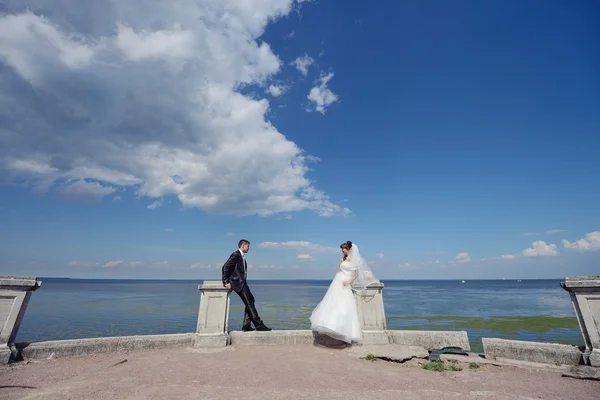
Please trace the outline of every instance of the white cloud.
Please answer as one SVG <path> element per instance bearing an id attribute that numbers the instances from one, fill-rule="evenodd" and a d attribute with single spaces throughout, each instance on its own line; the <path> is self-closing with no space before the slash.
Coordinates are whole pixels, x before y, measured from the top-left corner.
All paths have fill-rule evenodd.
<path id="1" fill-rule="evenodd" d="M 328 82 L 332 79 L 334 75 L 333 73 L 329 73 L 329 74 L 321 76 L 318 86 L 313 87 L 310 91 L 307 97 L 310 102 L 314 103 L 315 110 L 321 114 L 325 114 L 327 108 L 332 104 L 338 101 L 339 97 L 328 88 Z"/>
<path id="2" fill-rule="evenodd" d="M 406 263 L 399 265 L 399 268 L 404 269 L 411 269 L 415 267 L 415 265 L 409 263 Z"/>
<path id="3" fill-rule="evenodd" d="M 234 234 L 231 232 L 229 232 L 225 235 L 228 237 L 232 237 Z"/>
<path id="4" fill-rule="evenodd" d="M 301 252 L 305 252 L 309 251 L 314 252 L 338 252 L 340 251 L 339 247 L 325 246 L 318 244 L 313 243 L 306 241 L 290 241 L 286 242 L 263 242 L 259 244 L 259 247 L 263 248 L 285 250 L 292 250 Z"/>
<path id="5" fill-rule="evenodd" d="M 121 201 L 122 199 L 122 197 L 117 195 L 118 196 L 114 196 L 113 199 L 113 201 Z"/>
<path id="6" fill-rule="evenodd" d="M 122 260 L 115 260 L 113 261 L 109 261 L 102 265 L 102 267 L 109 268 L 113 268 L 123 264 L 125 262 Z"/>
<path id="7" fill-rule="evenodd" d="M 68 183 L 67 186 L 61 190 L 61 194 L 66 198 L 75 198 L 93 201 L 97 201 L 110 194 L 115 192 L 115 188 L 96 182 L 92 182 L 79 179 Z"/>
<path id="8" fill-rule="evenodd" d="M 0 132 L 0 181 L 20 183 L 41 192 L 58 189 L 78 191 L 68 185 L 89 181 L 103 187 L 133 192 L 135 198 L 147 198 L 156 206 L 167 196 L 175 197 L 184 207 L 196 207 L 215 214 L 268 215 L 310 210 L 320 215 L 346 214 L 345 209 L 334 203 L 307 178 L 308 166 L 314 159 L 280 133 L 266 118 L 269 107 L 268 100 L 242 95 L 238 90 L 249 86 L 265 88 L 281 70 L 281 61 L 266 42 L 258 41 L 269 22 L 288 15 L 298 3 L 292 0 L 265 0 L 248 2 L 228 0 L 180 0 L 176 2 L 118 1 L 72 2 L 67 9 L 58 1 L 32 1 L 5 0 L 0 18 Z"/>
<path id="9" fill-rule="evenodd" d="M 558 253 L 557 246 L 554 244 L 548 244 L 544 241 L 537 241 L 532 243 L 532 247 L 522 251 L 523 256 L 527 257 L 544 256 L 556 256 Z"/>
<path id="10" fill-rule="evenodd" d="M 302 254 L 298 254 L 297 259 L 305 261 L 313 261 L 315 260 L 311 254 L 305 253 L 300 253 Z"/>
<path id="11" fill-rule="evenodd" d="M 384 257 L 384 254 L 382 253 L 378 253 L 375 255 L 377 256 L 375 257 L 380 259 Z"/>
<path id="12" fill-rule="evenodd" d="M 128 265 L 132 267 L 138 267 L 142 265 L 143 263 L 139 261 L 131 261 L 133 262 L 129 262 Z"/>
<path id="13" fill-rule="evenodd" d="M 162 205 L 162 201 L 161 200 L 157 200 L 148 205 L 147 208 L 153 210 L 161 206 Z"/>
<path id="14" fill-rule="evenodd" d="M 600 250 L 600 231 L 592 231 L 594 232 L 587 233 L 584 238 L 578 240 L 574 242 L 570 242 L 566 240 L 562 241 L 564 248 L 567 249 L 581 252 L 594 251 Z"/>
<path id="15" fill-rule="evenodd" d="M 116 39 L 116 46 L 123 54 L 126 59 L 137 62 L 149 59 L 188 59 L 192 58 L 195 47 L 195 37 L 193 31 L 178 28 L 171 30 L 162 30 L 152 31 L 143 29 L 137 32 L 128 26 L 118 23 L 118 31 Z"/>
<path id="16" fill-rule="evenodd" d="M 506 255 L 502 255 L 498 258 L 505 260 L 511 260 L 516 258 L 516 256 L 512 254 L 504 254 Z"/>
<path id="17" fill-rule="evenodd" d="M 455 257 L 454 262 L 458 264 L 470 263 L 471 261 L 471 259 L 468 253 L 464 252 L 462 253 L 460 253 Z"/>
<path id="18" fill-rule="evenodd" d="M 169 262 L 167 261 L 161 261 L 159 262 L 155 262 L 155 266 L 156 265 L 160 267 L 167 267 L 169 266 Z"/>
<path id="19" fill-rule="evenodd" d="M 308 72 L 308 68 L 313 64 L 315 60 L 311 57 L 306 54 L 303 54 L 305 55 L 299 57 L 294 60 L 291 64 L 295 66 L 296 68 L 303 76 L 307 76 Z"/>
<path id="20" fill-rule="evenodd" d="M 279 97 L 283 95 L 287 90 L 287 87 L 282 85 L 270 85 L 268 88 L 268 93 L 272 95 L 274 97 Z"/>

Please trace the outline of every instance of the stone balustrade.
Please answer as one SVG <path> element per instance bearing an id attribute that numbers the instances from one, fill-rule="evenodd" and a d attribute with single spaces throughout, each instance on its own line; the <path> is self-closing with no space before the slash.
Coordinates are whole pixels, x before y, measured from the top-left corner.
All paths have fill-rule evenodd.
<path id="1" fill-rule="evenodd" d="M 584 361 L 592 366 L 600 367 L 600 276 L 577 276 L 575 277 L 568 277 L 561 283 L 561 287 L 569 292 L 570 296 L 585 343 L 586 348 L 583 355 Z"/>
<path id="2" fill-rule="evenodd" d="M 40 287 L 41 282 L 32 277 L 0 276 L 0 321 L 3 325 L 0 334 L 0 363 L 6 363 L 18 353 L 26 359 L 67 356 L 112 351 L 190 346 L 198 348 L 225 347 L 231 345 L 256 345 L 329 344 L 330 339 L 307 330 L 277 330 L 270 332 L 229 332 L 228 328 L 231 294 L 220 281 L 205 281 L 199 286 L 200 300 L 196 332 L 185 334 L 140 336 L 68 340 L 32 343 L 15 344 L 15 338 L 32 292 Z M 417 346 L 429 351 L 452 347 L 470 351 L 467 331 L 417 331 L 387 330 L 383 298 L 384 285 L 378 282 L 355 294 L 363 336 L 363 345 L 390 345 Z M 586 346 L 584 361 L 594 366 L 600 366 L 600 331 L 598 323 L 600 319 L 600 277 L 569 277 L 560 285 L 570 293 Z M 510 359 L 541 363 L 578 364 L 582 354 L 577 347 L 562 345 L 499 339 L 483 338 L 484 352 L 491 359 Z"/>
<path id="3" fill-rule="evenodd" d="M 41 282 L 33 277 L 11 276 L 0 276 L 0 364 L 7 364 L 11 358 L 12 354 L 17 351 L 14 348 L 16 336 L 30 299 L 32 292 L 36 290 L 41 286 Z"/>

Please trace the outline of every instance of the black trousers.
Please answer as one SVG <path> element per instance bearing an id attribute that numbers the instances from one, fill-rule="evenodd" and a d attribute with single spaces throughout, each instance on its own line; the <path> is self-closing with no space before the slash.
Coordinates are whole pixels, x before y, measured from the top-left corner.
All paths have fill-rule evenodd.
<path id="1" fill-rule="evenodd" d="M 257 327 L 262 324 L 262 320 L 261 320 L 257 311 L 255 307 L 255 299 L 248 286 L 245 282 L 241 290 L 237 293 L 241 299 L 245 306 L 243 326 L 249 327 L 251 322 L 255 327 Z"/>

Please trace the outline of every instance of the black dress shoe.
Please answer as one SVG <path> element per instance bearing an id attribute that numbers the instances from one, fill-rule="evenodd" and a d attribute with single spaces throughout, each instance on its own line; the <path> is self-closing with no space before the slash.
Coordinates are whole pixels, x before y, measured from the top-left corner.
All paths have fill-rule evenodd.
<path id="1" fill-rule="evenodd" d="M 255 331 L 255 329 L 250 325 L 246 325 L 242 327 L 242 331 L 245 332 Z"/>
<path id="2" fill-rule="evenodd" d="M 267 327 L 266 325 L 262 324 L 261 324 L 255 328 L 257 329 L 255 330 L 260 331 L 272 331 L 272 329 Z"/>

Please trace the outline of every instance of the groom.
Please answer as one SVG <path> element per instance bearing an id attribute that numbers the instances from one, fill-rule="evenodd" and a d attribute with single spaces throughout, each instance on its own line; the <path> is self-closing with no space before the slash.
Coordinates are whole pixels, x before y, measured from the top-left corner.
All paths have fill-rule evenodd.
<path id="1" fill-rule="evenodd" d="M 261 320 L 255 307 L 255 300 L 247 284 L 247 265 L 245 257 L 249 250 L 250 242 L 243 239 L 238 242 L 238 250 L 234 251 L 222 267 L 222 281 L 224 286 L 229 290 L 233 290 L 239 295 L 245 306 L 244 320 L 242 330 L 246 332 L 256 330 L 252 328 L 251 323 L 253 324 L 257 331 L 272 331 Z"/>

